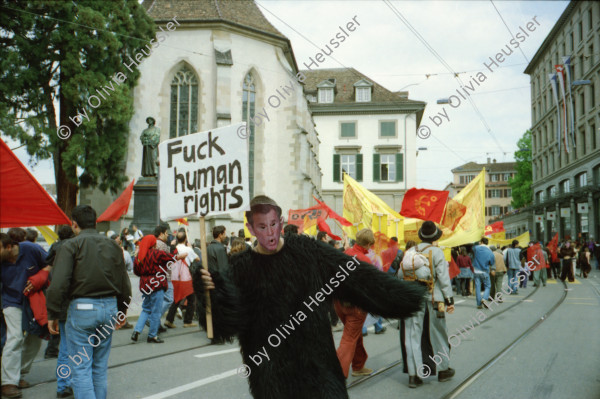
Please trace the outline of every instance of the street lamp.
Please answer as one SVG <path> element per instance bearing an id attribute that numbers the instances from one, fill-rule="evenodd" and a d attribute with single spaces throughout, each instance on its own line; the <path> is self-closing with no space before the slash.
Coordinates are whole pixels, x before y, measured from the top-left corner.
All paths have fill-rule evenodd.
<path id="1" fill-rule="evenodd" d="M 427 147 L 418 147 L 417 151 L 416 152 L 416 156 L 418 156 L 419 151 L 426 151 L 427 149 Z"/>
<path id="2" fill-rule="evenodd" d="M 437 100 L 437 104 L 448 104 L 450 103 L 449 98 L 442 98 L 444 99 L 439 99 Z"/>

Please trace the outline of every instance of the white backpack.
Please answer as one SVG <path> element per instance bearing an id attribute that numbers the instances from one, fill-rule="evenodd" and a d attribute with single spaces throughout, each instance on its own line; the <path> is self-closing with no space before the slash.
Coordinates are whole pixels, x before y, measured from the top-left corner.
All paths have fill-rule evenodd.
<path id="1" fill-rule="evenodd" d="M 416 245 L 405 252 L 401 265 L 403 275 L 405 280 L 431 280 L 431 272 L 428 258 L 420 251 L 418 251 Z"/>

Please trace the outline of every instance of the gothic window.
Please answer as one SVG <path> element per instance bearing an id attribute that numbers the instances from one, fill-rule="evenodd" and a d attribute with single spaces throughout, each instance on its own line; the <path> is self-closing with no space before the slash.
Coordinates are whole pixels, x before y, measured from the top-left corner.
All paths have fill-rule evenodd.
<path id="1" fill-rule="evenodd" d="M 187 66 L 183 66 L 176 74 L 171 83 L 170 106 L 170 138 L 172 138 L 198 132 L 198 80 L 195 74 Z"/>
<path id="2" fill-rule="evenodd" d="M 242 116 L 243 121 L 245 121 L 249 130 L 248 141 L 249 147 L 249 186 L 250 198 L 254 198 L 254 156 L 255 134 L 255 126 L 253 120 L 255 116 L 255 112 L 256 92 L 254 79 L 252 74 L 248 73 L 245 78 L 243 83 Z"/>

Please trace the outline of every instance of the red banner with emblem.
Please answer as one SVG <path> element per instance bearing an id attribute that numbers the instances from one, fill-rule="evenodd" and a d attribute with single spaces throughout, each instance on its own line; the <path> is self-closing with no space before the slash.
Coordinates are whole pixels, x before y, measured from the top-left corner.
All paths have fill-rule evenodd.
<path id="1" fill-rule="evenodd" d="M 423 220 L 430 220 L 438 224 L 442 219 L 446 203 L 449 193 L 448 191 L 443 191 L 411 188 L 406 192 L 404 196 L 400 213 L 403 217 L 415 218 Z"/>
<path id="2" fill-rule="evenodd" d="M 502 232 L 506 231 L 505 230 L 503 225 L 503 221 L 497 221 L 499 222 L 492 223 L 492 224 L 485 227 L 484 235 L 488 236 L 494 234 Z"/>
<path id="3" fill-rule="evenodd" d="M 314 206 L 306 209 L 292 210 L 290 208 L 288 215 L 288 224 L 292 224 L 298 226 L 301 232 L 317 224 L 318 219 L 326 219 L 328 216 L 328 212 L 323 206 L 319 205 Z"/>

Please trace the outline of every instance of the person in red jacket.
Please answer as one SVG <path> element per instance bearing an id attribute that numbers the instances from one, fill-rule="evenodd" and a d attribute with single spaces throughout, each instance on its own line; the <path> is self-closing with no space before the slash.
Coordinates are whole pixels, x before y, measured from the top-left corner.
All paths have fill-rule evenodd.
<path id="1" fill-rule="evenodd" d="M 341 341 L 337 350 L 337 355 L 344 375 L 347 379 L 351 364 L 353 369 L 352 376 L 358 376 L 367 375 L 371 374 L 374 370 L 364 367 L 368 356 L 363 344 L 362 328 L 367 315 L 363 310 L 348 303 L 335 301 L 335 309 L 338 316 L 344 325 Z M 375 242 L 374 233 L 369 229 L 362 229 L 356 235 L 356 242 L 354 246 L 348 249 L 343 253 L 355 257 L 360 261 L 370 263 L 369 259 L 366 255 Z"/>
<path id="2" fill-rule="evenodd" d="M 158 337 L 158 329 L 160 325 L 160 319 L 162 312 L 163 296 L 168 287 L 166 276 L 167 276 L 167 269 L 171 268 L 174 261 L 173 257 L 164 251 L 156 250 L 156 237 L 153 235 L 147 235 L 142 238 L 139 245 L 139 251 L 134 263 L 134 273 L 140 277 L 139 288 L 142 293 L 143 300 L 142 307 L 142 312 L 134 329 L 131 339 L 136 342 L 139 335 L 143 330 L 147 319 L 149 319 L 150 326 L 147 341 L 149 343 L 163 343 L 164 341 Z M 185 258 L 186 254 L 180 254 L 177 259 Z"/>

